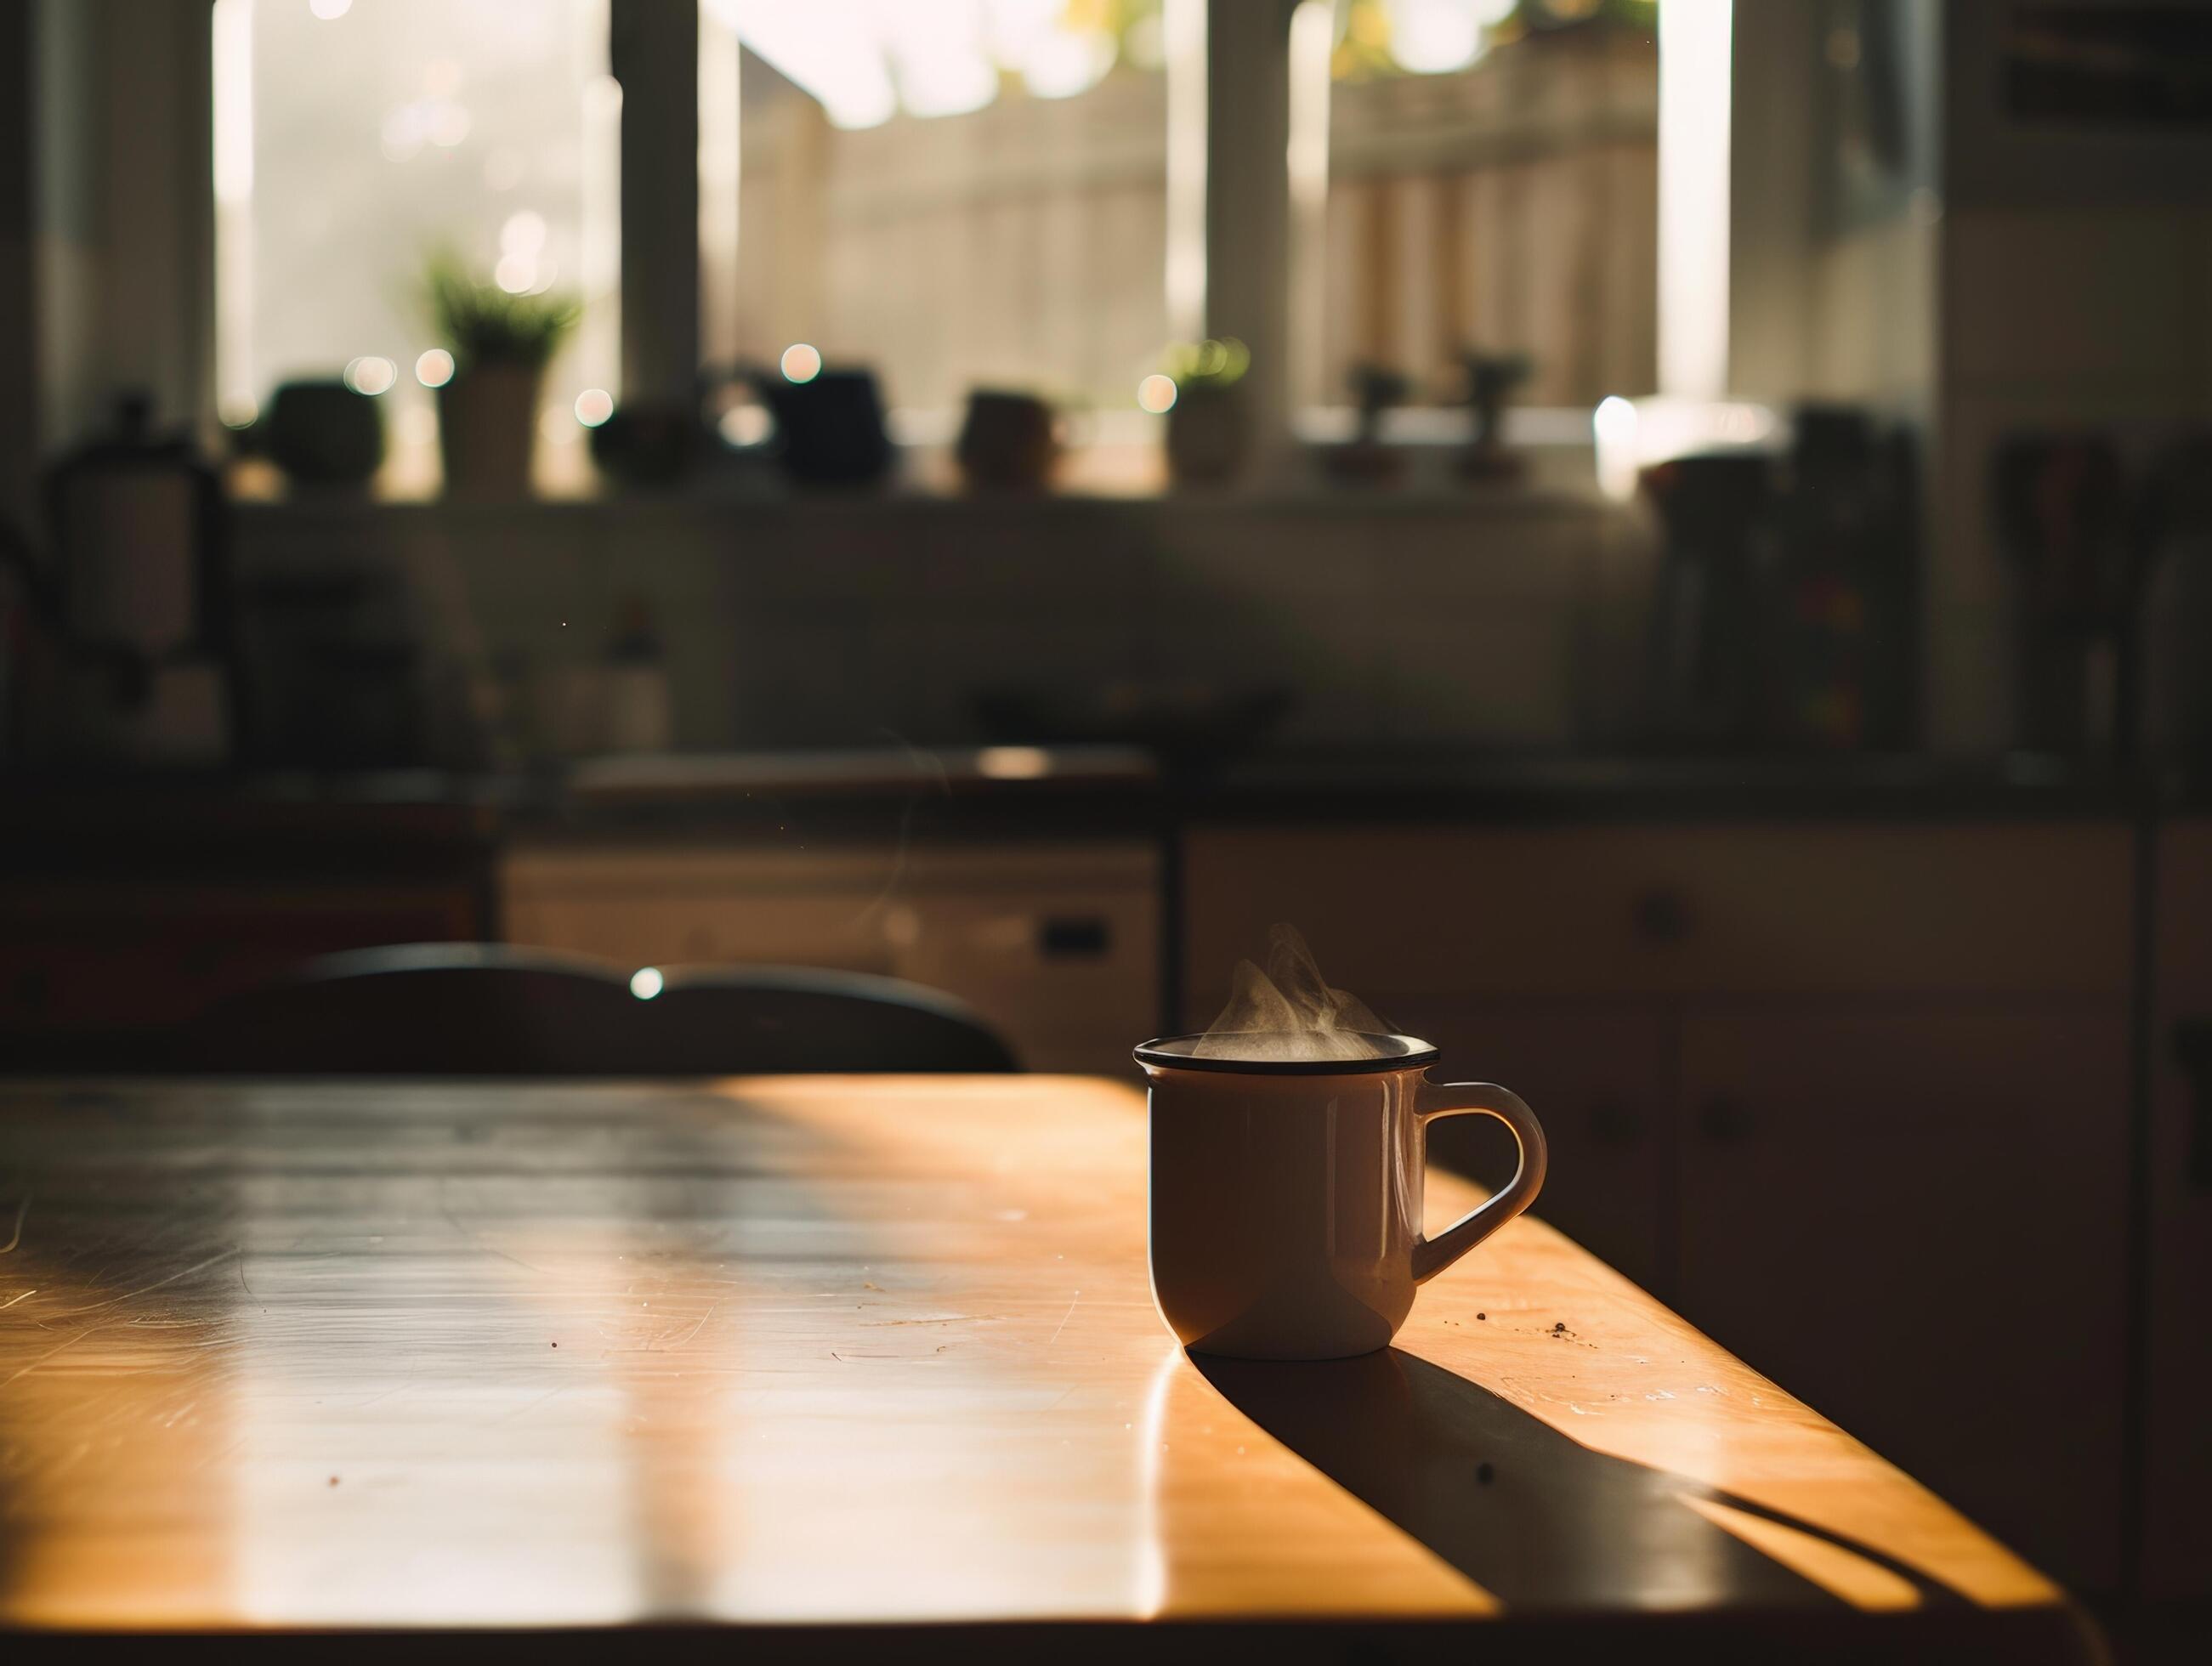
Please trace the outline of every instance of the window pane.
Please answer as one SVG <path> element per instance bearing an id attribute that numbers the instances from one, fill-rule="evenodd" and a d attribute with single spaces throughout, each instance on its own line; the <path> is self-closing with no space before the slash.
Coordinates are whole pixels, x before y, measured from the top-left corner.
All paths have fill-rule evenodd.
<path id="1" fill-rule="evenodd" d="M 423 270 L 434 252 L 449 250 L 473 271 L 515 291 L 557 291 L 585 299 L 584 321 L 549 372 L 544 392 L 550 451 L 581 453 L 582 431 L 568 414 L 584 388 L 612 389 L 618 361 L 618 90 L 607 74 L 608 0 L 217 0 L 216 22 L 219 393 L 227 418 L 245 419 L 286 379 L 335 374 L 354 360 L 384 360 L 397 376 L 382 397 L 398 474 L 421 473 L 434 453 L 434 399 L 416 374 L 419 356 L 439 345 L 422 298 Z M 361 386 L 382 383 L 383 369 L 372 364 Z"/>
<path id="2" fill-rule="evenodd" d="M 1647 392 L 1655 386 L 1657 64 L 1651 0 L 1351 0 L 1332 42 L 1321 296 L 1300 354 L 1298 395 L 1308 404 L 1346 404 L 1353 367 L 1371 364 L 1404 374 L 1416 404 L 1455 399 L 1463 384 L 1462 351 L 1527 355 L 1532 370 L 1516 397 L 1539 404 L 1591 404 L 1608 393 Z"/>
<path id="3" fill-rule="evenodd" d="M 720 265 L 710 236 L 703 255 L 708 346 L 769 365 L 793 342 L 815 344 L 830 361 L 874 367 L 894 409 L 950 411 L 977 385 L 1014 387 L 1127 410 L 1139 379 L 1157 367 L 1170 333 L 1165 295 L 1167 116 L 1161 0 L 824 0 L 802 7 L 768 0 L 706 0 L 737 53 L 738 184 L 735 258 Z M 717 112 L 706 110 L 702 130 L 711 145 Z M 704 63 L 702 88 L 717 85 L 714 64 Z"/>

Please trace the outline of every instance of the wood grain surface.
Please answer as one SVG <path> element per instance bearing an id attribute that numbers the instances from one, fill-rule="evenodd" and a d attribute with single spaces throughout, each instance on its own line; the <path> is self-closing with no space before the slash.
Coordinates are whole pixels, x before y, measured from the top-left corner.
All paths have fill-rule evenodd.
<path id="1" fill-rule="evenodd" d="M 759 1079 L 708 1085 L 36 1084 L 0 1092 L 0 1622 L 64 1630 L 674 1626 L 995 1625 L 975 1637 L 1032 1640 L 1023 1622 L 1176 1620 L 1485 1621 L 1504 1635 L 1690 1638 L 1686 1623 L 1898 1649 L 1942 1639 L 1943 1657 L 2081 1658 L 2087 1643 L 2061 1592 L 1938 1499 L 1537 1219 L 1519 1220 L 1425 1291 L 1397 1349 L 1327 1366 L 1194 1362 L 1176 1349 L 1153 1309 L 1146 1274 L 1144 1101 L 1134 1089 L 1083 1078 Z M 1469 1206 L 1466 1183 L 1431 1176 L 1432 1221 Z"/>

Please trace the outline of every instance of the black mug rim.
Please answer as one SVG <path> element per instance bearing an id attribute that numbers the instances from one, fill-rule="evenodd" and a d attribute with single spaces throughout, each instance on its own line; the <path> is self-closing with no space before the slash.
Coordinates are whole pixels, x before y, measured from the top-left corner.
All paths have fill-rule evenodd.
<path id="1" fill-rule="evenodd" d="M 1133 1051 L 1134 1061 L 1150 1068 L 1268 1076 L 1322 1076 L 1382 1073 L 1425 1068 L 1437 1061 L 1440 1049 L 1422 1039 L 1401 1034 L 1376 1034 L 1372 1039 L 1400 1043 L 1406 1050 L 1394 1055 L 1366 1059 L 1269 1061 L 1197 1056 L 1165 1050 L 1179 1043 L 1195 1043 L 1207 1032 L 1190 1032 L 1180 1035 L 1158 1037 L 1139 1045 Z"/>

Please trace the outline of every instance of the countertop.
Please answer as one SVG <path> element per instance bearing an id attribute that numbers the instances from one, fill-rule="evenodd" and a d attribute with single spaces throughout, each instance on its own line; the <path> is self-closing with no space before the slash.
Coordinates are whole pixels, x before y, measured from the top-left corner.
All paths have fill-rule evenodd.
<path id="1" fill-rule="evenodd" d="M 2197 781 L 2031 757 L 1949 761 L 1916 755 L 1820 758 L 1520 757 L 1365 751 L 1268 752 L 1219 768 L 1174 767 L 1135 747 L 906 747 L 804 752 L 695 754 L 591 760 L 532 772 L 483 775 L 422 770 L 0 776 L 0 852 L 63 863 L 155 844 L 179 860 L 240 853 L 254 845 L 356 848 L 372 864 L 495 844 L 508 838 L 729 837 L 764 841 L 974 836 L 1100 836 L 1243 820 L 1507 823 L 1643 820 L 2127 818 L 2212 801 Z"/>
<path id="2" fill-rule="evenodd" d="M 2092 1646 L 2063 1594 L 1937 1498 L 1540 1221 L 1524 1217 L 1425 1287 L 1395 1348 L 1325 1365 L 1194 1361 L 1164 1331 L 1146 1285 L 1144 1100 L 1133 1087 L 1078 1078 L 817 1078 L 684 1084 L 53 1082 L 9 1089 L 0 1118 L 0 1441 L 9 1474 L 0 1522 L 0 1620 L 67 1648 L 84 1632 L 316 1633 L 386 1659 L 393 1633 L 529 1632 L 533 1657 L 605 1657 L 604 1627 L 655 1623 L 654 1651 L 724 1657 L 748 1627 L 842 1657 L 934 1639 L 975 1655 L 1126 1650 L 1219 1659 L 1224 1621 L 1263 1623 L 1270 1652 L 1334 1658 L 1377 1642 L 1558 1658 L 2085 1660 Z M 1479 1201 L 1468 1183 L 1436 1172 L 1427 1191 L 1431 1231 Z"/>

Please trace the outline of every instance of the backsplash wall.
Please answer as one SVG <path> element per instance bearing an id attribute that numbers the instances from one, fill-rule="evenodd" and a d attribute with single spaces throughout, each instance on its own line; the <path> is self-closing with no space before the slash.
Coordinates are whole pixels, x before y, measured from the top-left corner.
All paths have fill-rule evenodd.
<path id="1" fill-rule="evenodd" d="M 453 708 L 502 706 L 509 745 L 529 756 L 563 751 L 558 703 L 589 696 L 588 673 L 636 601 L 662 642 L 678 749 L 710 750 L 983 739 L 973 702 L 994 689 L 1074 693 L 1125 680 L 1292 690 L 1296 702 L 1276 737 L 1285 744 L 1557 747 L 1615 739 L 1632 714 L 1653 548 L 1640 519 L 1590 497 L 1548 492 L 1491 498 L 946 501 L 915 498 L 380 506 L 301 500 L 238 507 L 234 547 L 248 599 L 321 586 L 354 597 L 354 629 L 413 643 L 428 707 L 449 713 L 434 752 L 452 753 Z"/>

